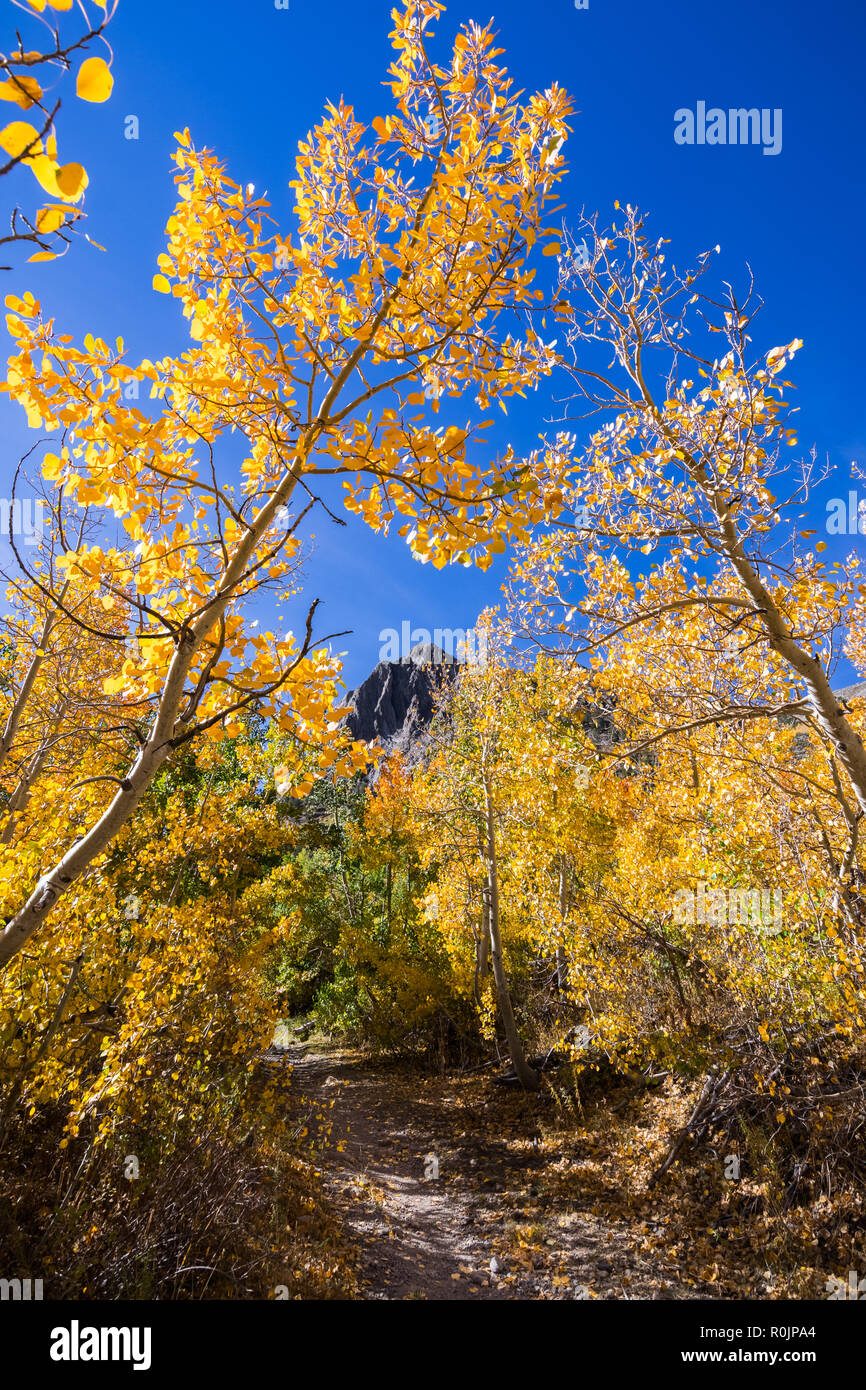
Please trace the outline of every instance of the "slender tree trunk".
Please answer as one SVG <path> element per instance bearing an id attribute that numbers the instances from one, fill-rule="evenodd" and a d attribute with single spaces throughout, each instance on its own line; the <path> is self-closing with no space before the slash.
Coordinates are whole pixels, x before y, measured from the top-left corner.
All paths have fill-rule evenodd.
<path id="1" fill-rule="evenodd" d="M 475 932 L 476 961 L 475 965 L 476 991 L 477 997 L 479 988 L 487 979 L 490 973 L 490 942 L 488 912 L 488 899 L 482 883 L 481 900 L 481 913 L 480 930 Z M 485 864 L 487 856 L 485 835 L 481 834 L 479 838 L 478 847 L 479 856 Z M 470 882 L 470 897 L 474 890 L 474 884 Z"/>
<path id="2" fill-rule="evenodd" d="M 540 1078 L 527 1061 L 525 1051 L 516 1024 L 509 988 L 502 961 L 499 907 L 498 865 L 493 802 L 489 775 L 485 770 L 483 774 L 485 814 L 487 877 L 485 891 L 490 947 L 490 958 L 500 1012 L 513 1067 L 521 1086 L 527 1090 L 538 1090 Z"/>
<path id="3" fill-rule="evenodd" d="M 54 722 L 47 734 L 42 746 L 36 753 L 21 777 L 5 808 L 7 818 L 0 834 L 0 844 L 11 844 L 18 819 L 27 808 L 33 787 L 40 775 L 47 760 L 51 745 L 68 707 L 65 703 L 57 712 Z"/>
<path id="4" fill-rule="evenodd" d="M 750 562 L 745 556 L 728 511 L 723 520 L 723 531 L 728 542 L 730 559 L 753 604 L 754 610 L 768 633 L 770 645 L 803 682 L 818 725 L 833 748 L 839 761 L 848 773 L 860 811 L 866 814 L 866 750 L 858 734 L 849 723 L 831 687 L 821 663 L 795 640 L 788 624 Z"/>
<path id="5" fill-rule="evenodd" d="M 754 612 L 768 637 L 769 645 L 803 682 L 817 723 L 850 778 L 860 811 L 866 814 L 866 749 L 859 735 L 848 721 L 833 692 L 821 662 L 795 639 L 790 624 L 769 593 L 754 563 L 745 552 L 736 520 L 725 494 L 714 486 L 703 464 L 692 454 L 685 457 L 691 474 L 704 493 L 717 518 L 721 535 L 721 551 L 729 561 L 749 598 Z M 658 424 L 662 416 L 639 372 L 635 377 Z M 662 427 L 660 432 L 667 442 L 674 442 L 670 431 Z"/>
<path id="6" fill-rule="evenodd" d="M 4 967 L 25 944 L 63 896 L 115 838 L 134 813 L 142 797 L 173 749 L 173 739 L 183 726 L 179 724 L 187 678 L 196 655 L 228 607 L 258 543 L 280 507 L 286 504 L 296 484 L 300 458 L 277 488 L 235 550 L 222 574 L 211 605 L 188 627 L 181 630 L 168 669 L 149 736 L 123 778 L 118 778 L 119 790 L 91 828 L 41 878 L 19 911 L 8 921 L 0 934 L 0 968 Z"/>
<path id="7" fill-rule="evenodd" d="M 22 716 L 29 700 L 48 649 L 48 645 L 52 632 L 60 620 L 58 612 L 49 612 L 44 623 L 38 646 L 30 663 L 20 690 L 12 705 L 0 739 L 0 769 L 4 765 L 14 742 Z M 68 588 L 68 583 L 63 585 L 60 595 L 61 602 Z"/>
<path id="8" fill-rule="evenodd" d="M 5 808 L 7 817 L 0 835 L 0 844 L 6 845 L 11 842 L 18 819 L 28 806 L 33 786 L 40 774 L 48 756 L 48 748 L 43 746 L 34 757 L 16 787 Z"/>
<path id="9" fill-rule="evenodd" d="M 478 974 L 480 983 L 485 982 L 490 973 L 490 941 L 488 921 L 485 916 L 481 934 L 478 941 L 477 958 Z"/>
<path id="10" fill-rule="evenodd" d="M 488 900 L 486 888 L 482 884 L 481 901 L 481 914 L 480 927 L 473 926 L 473 934 L 475 950 L 474 995 L 476 1004 L 481 1005 L 481 986 L 487 981 L 490 971 L 489 951 L 490 945 L 488 918 Z M 479 845 L 481 856 L 486 861 L 486 852 L 483 839 Z M 474 884 L 470 883 L 470 911 L 472 898 L 474 895 Z"/>
<path id="11" fill-rule="evenodd" d="M 479 984 L 483 984 L 487 979 L 490 973 L 490 941 L 489 916 L 487 895 L 482 891 L 482 913 L 481 930 L 477 937 L 476 944 L 476 968 Z"/>
<path id="12" fill-rule="evenodd" d="M 774 601 L 762 580 L 758 568 L 745 551 L 736 519 L 724 491 L 715 486 L 704 465 L 694 453 L 686 451 L 684 457 L 687 469 L 708 500 L 718 522 L 721 542 L 719 550 L 731 564 L 773 649 L 804 684 L 817 724 L 849 776 L 860 811 L 866 815 L 866 746 L 848 721 L 833 692 L 822 663 L 796 640 L 789 622 Z M 676 450 L 680 443 L 664 418 L 650 391 L 638 359 L 632 366 L 630 374 L 638 387 L 660 437 Z"/>

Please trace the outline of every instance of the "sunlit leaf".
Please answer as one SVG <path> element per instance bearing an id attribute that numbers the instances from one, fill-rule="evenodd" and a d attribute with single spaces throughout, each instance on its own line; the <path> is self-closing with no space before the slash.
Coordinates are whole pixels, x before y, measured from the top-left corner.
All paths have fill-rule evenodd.
<path id="1" fill-rule="evenodd" d="M 75 93 L 83 100 L 95 103 L 105 102 L 110 96 L 115 82 L 106 61 L 100 57 L 90 57 L 84 61 L 78 73 Z"/>
<path id="2" fill-rule="evenodd" d="M 0 132 L 0 147 L 9 155 L 14 158 L 19 158 L 27 151 L 31 154 L 37 155 L 43 150 L 39 134 L 35 127 L 28 123 L 20 121 L 14 121 L 5 126 Z"/>

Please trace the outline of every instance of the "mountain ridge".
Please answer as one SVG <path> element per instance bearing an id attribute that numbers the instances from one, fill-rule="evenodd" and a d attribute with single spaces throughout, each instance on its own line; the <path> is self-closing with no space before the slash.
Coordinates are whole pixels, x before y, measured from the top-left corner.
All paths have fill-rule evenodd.
<path id="1" fill-rule="evenodd" d="M 420 762 L 430 741 L 430 729 L 437 700 L 443 690 L 452 688 L 462 664 L 433 643 L 417 643 L 406 656 L 397 661 L 380 661 L 361 684 L 348 693 L 346 703 L 352 708 L 342 721 L 343 726 L 352 737 L 370 743 L 379 742 L 388 755 L 399 753 L 410 767 Z"/>

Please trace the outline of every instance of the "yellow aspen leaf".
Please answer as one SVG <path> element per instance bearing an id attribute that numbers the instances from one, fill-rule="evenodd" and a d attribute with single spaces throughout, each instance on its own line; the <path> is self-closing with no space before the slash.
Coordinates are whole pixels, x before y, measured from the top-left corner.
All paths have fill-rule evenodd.
<path id="1" fill-rule="evenodd" d="M 78 73 L 76 85 L 76 94 L 83 100 L 94 103 L 103 103 L 110 97 L 115 82 L 106 61 L 99 57 L 91 57 L 84 61 Z"/>
<path id="2" fill-rule="evenodd" d="M 18 158 L 28 151 L 34 154 L 41 154 L 42 146 L 37 129 L 29 123 L 19 121 L 14 121 L 5 126 L 0 132 L 0 146 L 11 158 Z"/>
<path id="3" fill-rule="evenodd" d="M 42 153 L 27 161 L 36 179 L 44 190 L 56 197 L 62 197 L 57 180 L 58 167 L 52 159 Z"/>
<path id="4" fill-rule="evenodd" d="M 36 226 L 39 233 L 48 234 L 57 230 L 67 219 L 71 214 L 69 209 L 61 205 L 49 205 L 39 210 L 36 219 Z"/>
<path id="5" fill-rule="evenodd" d="M 75 201 L 84 193 L 88 183 L 88 176 L 83 166 L 77 163 L 71 163 L 59 168 L 56 178 L 58 188 L 62 197 Z"/>
<path id="6" fill-rule="evenodd" d="M 157 292 L 165 294 L 170 293 L 171 289 L 171 285 L 167 277 L 161 274 L 155 274 L 153 278 L 153 287 Z"/>
<path id="7" fill-rule="evenodd" d="M 38 81 L 33 77 L 27 74 L 21 74 L 13 77 L 0 85 L 0 100 L 15 102 L 24 110 L 28 110 L 32 104 L 42 96 L 42 89 Z"/>

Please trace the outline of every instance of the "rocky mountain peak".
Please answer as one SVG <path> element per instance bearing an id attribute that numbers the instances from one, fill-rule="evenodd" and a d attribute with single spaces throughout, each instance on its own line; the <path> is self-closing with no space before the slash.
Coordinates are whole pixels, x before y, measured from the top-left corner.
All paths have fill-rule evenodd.
<path id="1" fill-rule="evenodd" d="M 408 654 L 397 661 L 381 661 L 361 684 L 348 694 L 346 703 L 352 708 L 342 723 L 352 737 L 369 742 L 380 742 L 388 754 L 399 753 L 409 765 L 414 765 L 421 759 L 430 739 L 430 726 L 440 693 L 453 687 L 461 663 L 431 642 L 415 644 Z"/>

